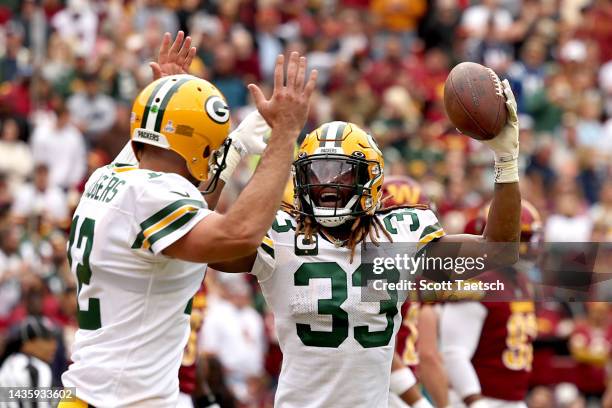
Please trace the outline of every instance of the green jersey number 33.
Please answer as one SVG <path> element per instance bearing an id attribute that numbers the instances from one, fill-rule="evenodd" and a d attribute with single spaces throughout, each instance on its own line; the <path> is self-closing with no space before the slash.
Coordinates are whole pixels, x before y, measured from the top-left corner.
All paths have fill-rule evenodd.
<path id="1" fill-rule="evenodd" d="M 297 333 L 303 344 L 308 346 L 337 348 L 349 335 L 348 313 L 340 307 L 347 300 L 348 294 L 347 273 L 335 262 L 303 263 L 294 275 L 294 285 L 299 286 L 308 286 L 310 279 L 317 279 L 326 278 L 331 280 L 331 299 L 318 299 L 318 313 L 322 315 L 332 315 L 332 331 L 321 331 L 313 330 L 309 324 L 297 323 Z M 380 301 L 379 315 L 386 315 L 387 324 L 385 330 L 371 331 L 367 325 L 355 325 L 354 330 L 354 336 L 358 343 L 365 348 L 380 347 L 389 345 L 393 333 L 394 319 L 398 312 L 397 306 L 398 296 L 396 290 L 387 290 L 390 299 Z M 369 280 L 387 280 L 387 282 L 398 282 L 400 273 L 395 269 L 386 271 L 382 274 L 373 274 L 371 265 L 362 265 L 352 274 L 352 287 L 366 287 Z"/>

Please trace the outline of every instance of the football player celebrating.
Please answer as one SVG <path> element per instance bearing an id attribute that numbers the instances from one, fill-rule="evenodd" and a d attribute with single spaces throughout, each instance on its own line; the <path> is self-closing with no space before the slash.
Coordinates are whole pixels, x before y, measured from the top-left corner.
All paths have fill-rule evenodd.
<path id="1" fill-rule="evenodd" d="M 202 182 L 200 186 L 205 192 L 209 184 L 216 183 L 218 187 L 204 197 L 210 209 L 214 209 L 226 182 L 230 179 L 240 160 L 249 155 L 260 155 L 266 147 L 263 138 L 271 129 L 258 111 L 254 110 L 245 117 L 235 130 L 230 133 L 229 138 L 231 142 L 228 152 L 225 158 L 225 166 L 221 170 L 218 180 L 211 177 L 207 182 Z M 183 31 L 179 31 L 175 40 L 170 46 L 171 34 L 167 32 L 163 37 L 158 57 L 158 61 L 150 63 L 154 80 L 167 76 L 177 74 L 186 74 L 196 52 L 196 48 L 191 46 L 192 40 L 190 36 L 185 37 Z M 134 153 L 131 142 L 129 140 L 113 162 L 114 163 L 138 165 L 138 161 Z M 215 160 L 210 160 L 209 173 L 215 173 L 219 167 L 219 163 Z M 225 155 L 224 148 L 216 153 L 221 156 Z"/>
<path id="2" fill-rule="evenodd" d="M 418 373 L 420 382 L 423 384 L 437 407 L 446 407 L 448 403 L 448 380 L 442 364 L 442 359 L 438 349 L 438 316 L 435 305 L 421 302 L 417 292 L 411 292 L 411 296 L 402 305 L 401 314 L 403 318 L 396 337 L 396 346 L 391 375 L 389 407 L 400 408 L 407 404 L 413 407 L 430 406 L 426 400 L 420 401 L 423 397 L 420 391 L 414 373 Z M 391 176 L 385 178 L 382 191 L 383 207 L 388 208 L 400 206 L 407 206 L 412 207 L 429 205 L 429 199 L 424 193 L 421 185 L 415 180 L 406 176 Z"/>
<path id="3" fill-rule="evenodd" d="M 496 159 L 496 173 L 494 196 L 487 227 L 482 235 L 445 235 L 432 210 L 417 208 L 403 208 L 380 211 L 384 164 L 382 155 L 371 135 L 352 123 L 328 122 L 306 136 L 299 149 L 294 163 L 295 207 L 287 212 L 280 211 L 257 252 L 238 260 L 210 266 L 222 271 L 249 271 L 257 277 L 267 302 L 274 314 L 277 333 L 283 354 L 283 363 L 275 398 L 275 407 L 386 407 L 388 403 L 390 377 L 395 335 L 399 327 L 401 302 L 396 290 L 378 291 L 381 301 L 361 301 L 362 290 L 376 280 L 409 279 L 408 270 L 386 269 L 379 274 L 372 274 L 372 264 L 361 263 L 363 251 L 356 247 L 385 242 L 403 243 L 408 256 L 415 256 L 418 247 L 426 249 L 428 257 L 476 257 L 488 252 L 488 258 L 500 263 L 513 263 L 518 256 L 518 245 L 495 246 L 490 243 L 517 243 L 519 236 L 520 195 L 518 187 L 518 122 L 514 97 L 506 83 L 508 123 L 494 139 L 485 142 L 493 148 Z M 448 252 L 447 242 L 462 244 L 460 249 Z"/>
<path id="4" fill-rule="evenodd" d="M 79 330 L 76 335 L 72 357 L 73 363 L 62 376 L 63 386 L 76 388 L 77 402 L 62 402 L 62 407 L 95 405 L 101 407 L 163 407 L 176 406 L 179 389 L 178 372 L 190 329 L 189 302 L 203 280 L 203 264 L 229 260 L 238 254 L 254 252 L 274 218 L 288 175 L 294 145 L 307 117 L 310 97 L 315 86 L 316 71 L 305 81 L 306 59 L 293 52 L 289 59 L 285 83 L 283 55 L 276 60 L 273 95 L 267 100 L 256 85 L 248 85 L 259 111 L 272 130 L 269 142 L 258 169 L 233 206 L 223 215 L 209 210 L 196 185 L 209 179 L 205 194 L 214 191 L 228 155 L 229 109 L 222 94 L 210 82 L 185 74 L 164 76 L 147 86 L 138 96 L 133 105 L 131 123 L 131 140 L 139 166 L 115 164 L 96 170 L 88 181 L 72 222 L 68 255 L 71 266 L 78 279 L 78 312 Z M 224 144 L 224 152 L 212 174 L 208 174 L 209 161 Z M 185 58 L 193 53 L 188 46 L 175 50 Z M 250 211 L 253 202 L 258 202 L 258 211 Z"/>
<path id="5" fill-rule="evenodd" d="M 524 400 L 528 390 L 528 383 L 533 357 L 533 341 L 538 333 L 534 307 L 524 273 L 532 266 L 537 256 L 537 244 L 541 231 L 541 221 L 537 210 L 528 202 L 523 200 L 521 210 L 521 262 L 514 267 L 484 273 L 477 278 L 484 281 L 501 280 L 504 284 L 504 292 L 497 292 L 487 301 L 446 302 L 442 309 L 440 323 L 441 350 L 452 388 L 462 401 L 454 405 L 474 408 L 498 407 L 517 408 L 526 407 Z M 476 234 L 486 227 L 487 219 L 479 217 L 465 227 Z M 494 296 L 512 299 L 517 301 L 495 301 Z"/>

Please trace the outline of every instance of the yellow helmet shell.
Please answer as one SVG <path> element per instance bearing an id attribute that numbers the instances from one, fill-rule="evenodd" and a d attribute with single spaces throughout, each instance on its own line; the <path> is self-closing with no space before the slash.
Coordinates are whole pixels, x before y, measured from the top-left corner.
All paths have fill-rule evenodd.
<path id="1" fill-rule="evenodd" d="M 148 85 L 137 97 L 134 102 L 130 120 L 132 141 L 151 145 L 173 151 L 183 157 L 192 176 L 201 181 L 207 179 L 209 159 L 214 151 L 218 150 L 228 135 L 230 124 L 230 114 L 225 98 L 217 88 L 207 81 L 191 75 L 174 75 L 161 78 Z"/>
<path id="2" fill-rule="evenodd" d="M 294 188 L 293 181 L 291 178 L 287 183 L 284 190 L 283 195 L 282 202 L 288 205 L 293 206 L 294 204 Z"/>

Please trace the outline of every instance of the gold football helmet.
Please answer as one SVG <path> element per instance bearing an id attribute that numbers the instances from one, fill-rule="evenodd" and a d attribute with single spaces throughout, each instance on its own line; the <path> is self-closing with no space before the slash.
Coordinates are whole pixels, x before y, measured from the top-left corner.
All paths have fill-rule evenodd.
<path id="1" fill-rule="evenodd" d="M 299 149 L 293 165 L 296 203 L 299 207 L 297 210 L 314 217 L 319 224 L 325 227 L 334 227 L 342 224 L 348 220 L 365 215 L 372 215 L 380 206 L 384 173 L 384 163 L 382 154 L 371 135 L 352 123 L 334 121 L 323 125 L 306 136 Z"/>
<path id="2" fill-rule="evenodd" d="M 287 183 L 284 190 L 283 194 L 282 203 L 283 203 L 290 206 L 294 206 L 295 197 L 293 180 L 291 178 Z"/>
<path id="3" fill-rule="evenodd" d="M 230 112 L 224 97 L 218 89 L 207 81 L 190 75 L 183 74 L 163 77 L 149 84 L 137 97 L 134 102 L 131 115 L 131 141 L 148 144 L 172 151 L 183 157 L 192 176 L 201 182 L 208 177 L 209 159 L 222 145 L 228 136 L 230 124 Z M 217 175 L 224 166 L 223 162 L 218 167 Z"/>

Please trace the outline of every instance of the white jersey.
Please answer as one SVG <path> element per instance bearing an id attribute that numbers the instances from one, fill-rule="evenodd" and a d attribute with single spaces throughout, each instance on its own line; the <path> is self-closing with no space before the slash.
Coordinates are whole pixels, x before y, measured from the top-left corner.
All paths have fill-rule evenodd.
<path id="1" fill-rule="evenodd" d="M 78 278 L 78 327 L 73 348 L 72 364 L 61 378 L 65 387 L 75 387 L 79 398 L 96 407 L 170 407 L 176 405 L 179 391 L 178 372 L 184 350 L 190 331 L 190 301 L 199 288 L 204 276 L 205 265 L 181 261 L 164 256 L 162 251 L 189 231 L 210 212 L 196 187 L 179 175 L 145 170 L 127 165 L 114 164 L 96 170 L 88 181 L 72 222 L 68 255 L 72 269 Z"/>
<path id="2" fill-rule="evenodd" d="M 273 225 L 259 250 L 251 273 L 257 276 L 267 302 L 274 314 L 276 331 L 283 354 L 282 368 L 275 399 L 275 406 L 281 408 L 325 407 L 344 408 L 365 407 L 369 408 L 386 407 L 388 403 L 390 373 L 396 335 L 401 321 L 401 300 L 396 291 L 379 291 L 372 293 L 379 298 L 362 297 L 362 286 L 372 286 L 372 279 L 387 279 L 388 275 L 371 276 L 372 267 L 362 263 L 362 254 L 358 245 L 352 264 L 349 262 L 350 249 L 337 247 L 319 233 L 314 243 L 306 243 L 303 236 L 295 236 L 295 219 L 283 212 L 279 212 Z M 413 208 L 408 208 L 377 215 L 390 233 L 394 242 L 413 243 L 411 256 L 426 243 L 445 234 L 432 211 Z M 408 279 L 408 272 L 404 271 L 395 279 Z M 381 231 L 380 242 L 388 242 Z M 370 242 L 367 248 L 375 248 Z"/>

